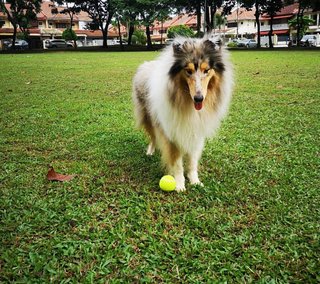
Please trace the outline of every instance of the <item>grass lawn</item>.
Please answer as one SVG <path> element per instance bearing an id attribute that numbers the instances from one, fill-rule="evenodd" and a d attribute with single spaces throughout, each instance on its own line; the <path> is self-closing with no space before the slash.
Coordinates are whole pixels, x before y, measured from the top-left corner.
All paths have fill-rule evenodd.
<path id="1" fill-rule="evenodd" d="M 162 175 L 159 153 L 150 158 L 145 155 L 146 143 L 143 133 L 135 130 L 131 100 L 131 80 L 138 65 L 157 56 L 156 52 L 125 53 L 67 52 L 32 54 L 0 55 L 0 282 L 39 283 L 150 283 L 221 283 L 284 283 L 288 282 L 320 283 L 320 208 L 319 177 L 320 161 L 319 144 L 320 124 L 319 80 L 320 51 L 233 51 L 231 56 L 234 63 L 237 82 L 229 115 L 223 124 L 216 138 L 207 142 L 201 162 L 200 175 L 205 188 L 187 187 L 187 193 L 167 193 L 159 191 L 158 182 Z M 46 181 L 49 163 L 58 173 L 78 175 L 72 181 L 64 183 Z"/>

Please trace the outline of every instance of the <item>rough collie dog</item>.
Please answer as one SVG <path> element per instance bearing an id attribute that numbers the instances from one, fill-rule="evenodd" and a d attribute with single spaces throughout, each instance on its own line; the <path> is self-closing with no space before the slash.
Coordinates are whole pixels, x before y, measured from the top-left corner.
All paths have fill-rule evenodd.
<path id="1" fill-rule="evenodd" d="M 133 99 L 135 107 L 135 114 L 137 125 L 145 130 L 151 140 L 147 150 L 147 155 L 152 155 L 157 147 L 161 151 L 162 161 L 168 172 L 176 178 L 176 191 L 185 191 L 185 181 L 183 165 L 183 158 L 187 158 L 188 166 L 188 178 L 191 184 L 197 184 L 202 185 L 198 177 L 198 163 L 201 156 L 206 138 L 211 137 L 219 126 L 221 120 L 226 114 L 231 97 L 233 81 L 232 67 L 228 59 L 227 52 L 221 47 L 221 42 L 206 36 L 202 39 L 178 38 L 162 52 L 157 60 L 143 63 L 138 69 L 133 81 Z"/>

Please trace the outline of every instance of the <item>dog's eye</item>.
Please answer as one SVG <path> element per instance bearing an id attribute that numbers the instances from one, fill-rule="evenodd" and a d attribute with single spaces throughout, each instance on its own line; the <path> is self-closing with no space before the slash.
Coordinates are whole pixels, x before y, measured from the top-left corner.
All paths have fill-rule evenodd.
<path id="1" fill-rule="evenodd" d="M 193 73 L 194 72 L 190 69 L 185 69 L 185 70 L 187 74 L 187 75 L 191 76 Z"/>

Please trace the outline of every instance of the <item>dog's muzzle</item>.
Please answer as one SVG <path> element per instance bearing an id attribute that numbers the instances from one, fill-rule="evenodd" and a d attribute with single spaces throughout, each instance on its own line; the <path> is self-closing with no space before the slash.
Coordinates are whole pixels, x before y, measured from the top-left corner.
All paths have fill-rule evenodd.
<path id="1" fill-rule="evenodd" d="M 200 110 L 202 109 L 204 97 L 200 94 L 196 94 L 198 95 L 194 96 L 194 105 L 196 110 Z"/>

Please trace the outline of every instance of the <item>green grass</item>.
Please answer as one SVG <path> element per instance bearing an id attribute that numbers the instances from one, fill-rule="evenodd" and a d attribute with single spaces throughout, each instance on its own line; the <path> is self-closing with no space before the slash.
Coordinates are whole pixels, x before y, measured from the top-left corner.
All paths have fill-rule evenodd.
<path id="1" fill-rule="evenodd" d="M 155 57 L 158 53 L 107 53 L 63 52 L 39 54 L 0 55 L 0 282 L 37 283 L 158 283 L 162 282 L 173 283 L 316 283 L 320 281 L 320 246 L 319 141 L 320 127 L 319 76 L 320 51 L 262 52 L 236 51 L 231 54 L 236 70 L 236 86 L 229 116 L 224 122 L 216 138 L 207 142 L 201 162 L 200 177 L 205 184 L 205 188 L 193 188 L 188 185 L 186 193 L 164 193 L 159 190 L 158 182 L 162 175 L 159 153 L 152 157 L 145 156 L 146 142 L 142 132 L 135 130 L 131 100 L 131 81 L 138 64 Z M 45 177 L 50 163 L 59 173 L 78 174 L 75 179 L 67 183 L 48 182 Z"/>

